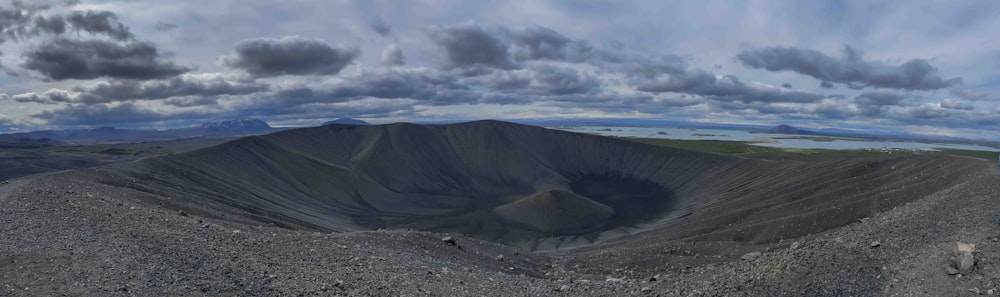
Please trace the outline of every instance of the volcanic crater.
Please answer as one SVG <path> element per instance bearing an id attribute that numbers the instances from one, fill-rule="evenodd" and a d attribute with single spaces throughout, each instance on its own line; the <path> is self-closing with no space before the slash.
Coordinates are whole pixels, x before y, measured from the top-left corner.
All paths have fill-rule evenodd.
<path id="1" fill-rule="evenodd" d="M 383 229 L 414 229 L 439 232 L 455 232 L 526 249 L 541 250 L 586 245 L 661 226 L 674 227 L 669 237 L 715 238 L 719 236 L 740 241 L 765 242 L 826 230 L 920 196 L 884 195 L 886 183 L 846 180 L 870 177 L 874 179 L 935 167 L 963 165 L 908 160 L 805 162 L 750 159 L 654 146 L 631 141 L 494 121 L 481 121 L 448 125 L 391 124 L 375 126 L 329 125 L 248 137 L 193 152 L 103 167 L 103 183 L 169 197 L 172 206 L 211 216 L 241 219 L 296 228 L 330 231 L 349 231 Z M 890 190 L 917 191 L 951 185 L 958 177 L 946 174 L 933 179 L 921 177 L 899 179 Z M 736 222 L 746 226 L 735 233 L 725 227 Z M 815 219 L 830 218 L 817 226 Z M 866 196 L 880 190 L 883 196 Z"/>

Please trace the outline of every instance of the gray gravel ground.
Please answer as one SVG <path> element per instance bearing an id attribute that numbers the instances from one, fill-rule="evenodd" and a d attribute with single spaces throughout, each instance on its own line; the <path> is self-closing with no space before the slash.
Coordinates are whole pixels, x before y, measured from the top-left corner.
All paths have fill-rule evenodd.
<path id="1" fill-rule="evenodd" d="M 970 171 L 967 182 L 936 192 L 914 202 L 837 229 L 765 245 L 725 242 L 652 244 L 641 234 L 583 249 L 541 253 L 530 253 L 458 235 L 401 230 L 328 234 L 253 224 L 221 213 L 183 213 L 173 209 L 169 199 L 98 183 L 90 170 L 20 178 L 0 185 L 0 296 L 558 296 L 973 296 L 1000 289 L 1000 227 L 995 222 L 1000 213 L 1000 177 L 995 170 Z M 977 243 L 975 272 L 959 277 L 944 273 L 955 241 Z M 633 261 L 651 255 L 667 253 L 675 256 L 661 261 Z M 452 235 L 457 246 L 440 240 Z M 743 256 L 749 252 L 760 252 L 759 257 Z M 729 251 L 725 253 L 705 253 L 712 250 Z M 621 248 L 624 240 L 631 248 Z"/>

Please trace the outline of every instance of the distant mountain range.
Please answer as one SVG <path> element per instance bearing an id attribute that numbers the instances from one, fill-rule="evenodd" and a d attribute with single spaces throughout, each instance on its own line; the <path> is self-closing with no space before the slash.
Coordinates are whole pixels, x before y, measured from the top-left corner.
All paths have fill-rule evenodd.
<path id="1" fill-rule="evenodd" d="M 161 130 L 143 130 L 121 129 L 110 127 L 103 127 L 88 129 L 49 130 L 6 134 L 0 134 L 0 145 L 7 147 L 27 147 L 74 144 L 129 142 L 166 140 L 200 137 L 236 136 L 244 135 L 259 134 L 280 130 L 270 126 L 264 121 L 253 119 L 241 119 L 210 122 L 205 123 L 199 127 L 195 127 Z"/>
<path id="2" fill-rule="evenodd" d="M 768 130 L 769 133 L 780 134 L 806 135 L 816 135 L 820 133 L 807 130 L 800 129 L 790 126 L 782 124 L 774 127 Z"/>
<path id="3" fill-rule="evenodd" d="M 966 138 L 940 135 L 929 135 L 903 132 L 833 128 L 805 129 L 784 125 L 775 126 L 752 124 L 735 124 L 694 122 L 679 120 L 607 118 L 589 119 L 571 119 L 534 119 L 512 120 L 510 122 L 549 127 L 586 126 L 652 127 L 668 127 L 706 129 L 740 130 L 761 133 L 768 133 L 838 137 L 859 138 L 892 141 L 904 140 L 909 141 L 928 141 L 982 145 L 1000 148 L 1000 142 L 994 140 Z M 423 122 L 427 124 L 448 124 L 462 121 L 441 121 L 439 122 Z"/>
<path id="4" fill-rule="evenodd" d="M 79 144 L 149 141 L 168 140 L 197 137 L 233 136 L 260 134 L 289 129 L 287 128 L 273 128 L 263 121 L 254 119 L 240 119 L 210 122 L 194 127 L 164 130 L 138 130 L 103 127 L 89 129 L 50 130 L 18 133 L 0 134 L 0 147 L 26 147 Z M 752 124 L 737 124 L 692 122 L 680 120 L 603 118 L 593 119 L 531 119 L 509 120 L 515 123 L 546 127 L 591 126 L 646 127 L 666 127 L 735 130 L 751 131 L 753 133 L 766 133 L 858 138 L 882 140 L 935 141 L 973 144 L 1000 147 L 998 141 L 981 140 L 935 135 L 925 135 L 901 132 L 841 129 L 837 128 L 803 129 L 784 124 L 775 126 Z M 366 121 L 350 118 L 342 118 L 326 122 L 321 125 L 372 125 Z M 418 124 L 451 124 L 465 122 L 468 120 L 444 120 L 440 121 L 422 121 Z"/>
<path id="5" fill-rule="evenodd" d="M 203 123 L 201 128 L 209 130 L 220 131 L 239 132 L 237 131 L 256 132 L 267 131 L 273 129 L 267 123 L 261 120 L 251 119 L 244 120 L 243 118 L 239 120 L 227 120 Z"/>
<path id="6" fill-rule="evenodd" d="M 337 125 L 358 125 L 360 126 L 371 125 L 371 124 L 365 121 L 351 118 L 340 118 L 335 120 L 326 122 L 321 125 L 321 126 L 332 125 L 336 124 Z"/>

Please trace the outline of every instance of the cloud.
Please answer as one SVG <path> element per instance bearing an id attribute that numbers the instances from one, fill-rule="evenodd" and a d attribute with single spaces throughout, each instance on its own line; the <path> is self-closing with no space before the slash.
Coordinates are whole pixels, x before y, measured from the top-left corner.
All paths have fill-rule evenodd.
<path id="1" fill-rule="evenodd" d="M 75 40 L 58 38 L 47 42 L 23 54 L 25 61 L 22 65 L 25 69 L 33 70 L 52 80 L 79 79 L 83 80 L 104 77 L 120 79 L 151 79 L 172 77 L 192 70 L 161 59 L 161 55 L 153 44 L 144 42 L 136 42 L 123 44 L 102 40 Z"/>
<path id="2" fill-rule="evenodd" d="M 42 104 L 52 104 L 76 102 L 83 103 L 99 103 L 104 101 L 101 98 L 87 94 L 78 92 L 58 89 L 51 89 L 41 93 L 28 93 L 11 96 L 12 100 L 23 103 L 30 102 Z"/>
<path id="3" fill-rule="evenodd" d="M 397 44 L 393 43 L 385 47 L 382 52 L 380 63 L 385 66 L 397 66 L 406 64 L 406 60 L 404 55 L 401 49 Z"/>
<path id="4" fill-rule="evenodd" d="M 118 40 L 123 41 L 133 39 L 134 35 L 130 32 L 129 28 L 118 22 L 115 14 L 108 11 L 87 11 L 83 12 L 75 11 L 66 16 L 65 21 L 69 24 L 76 30 L 83 31 L 94 34 L 103 34 Z"/>
<path id="5" fill-rule="evenodd" d="M 175 29 L 179 26 L 178 25 L 170 23 L 161 22 L 157 22 L 155 26 L 155 30 L 158 31 L 163 32 L 170 31 Z"/>
<path id="6" fill-rule="evenodd" d="M 172 120 L 194 119 L 207 116 L 208 115 L 195 112 L 170 112 L 144 107 L 134 103 L 116 104 L 76 105 L 69 105 L 56 109 L 43 111 L 30 115 L 30 117 L 42 120 L 51 125 L 98 125 L 144 123 Z"/>
<path id="7" fill-rule="evenodd" d="M 569 68 L 544 65 L 531 68 L 531 82 L 526 88 L 535 91 L 535 94 L 546 95 L 589 94 L 599 91 L 602 85 L 600 81 L 594 77 L 579 72 L 579 71 Z"/>
<path id="8" fill-rule="evenodd" d="M 242 95 L 268 91 L 268 85 L 257 82 L 248 82 L 228 80 L 219 75 L 209 74 L 199 74 L 197 75 L 187 75 L 161 80 L 140 81 L 132 80 L 120 80 L 109 82 L 102 82 L 88 86 L 76 87 L 71 90 L 51 89 L 42 93 L 28 93 L 15 95 L 11 99 L 20 102 L 31 102 L 41 104 L 58 104 L 62 103 L 83 104 L 93 104 L 143 100 L 152 100 L 172 98 L 174 103 L 183 102 L 187 107 L 196 102 L 204 103 L 215 102 L 206 98 L 224 95 Z M 192 97 L 190 98 L 173 98 L 175 97 Z"/>
<path id="9" fill-rule="evenodd" d="M 892 92 L 881 91 L 879 92 L 865 92 L 855 97 L 854 102 L 862 107 L 897 106 L 901 106 L 908 105 L 909 96 Z"/>
<path id="10" fill-rule="evenodd" d="M 808 103 L 818 101 L 828 96 L 819 94 L 790 89 L 786 89 L 758 83 L 746 83 L 734 76 L 728 75 L 719 77 L 701 70 L 695 70 L 682 74 L 677 74 L 650 80 L 639 81 L 636 89 L 643 92 L 660 93 L 668 92 L 698 95 L 715 100 L 750 102 L 785 102 Z"/>
<path id="11" fill-rule="evenodd" d="M 903 109 L 904 115 L 897 115 L 896 117 L 901 120 L 926 119 L 933 119 L 953 116 L 954 114 L 952 109 L 946 108 L 938 104 L 928 103 L 926 104 L 920 104 L 908 109 Z"/>
<path id="12" fill-rule="evenodd" d="M 187 96 L 196 96 L 200 97 L 226 95 L 239 95 L 263 92 L 269 89 L 268 85 L 259 82 L 230 80 L 215 74 L 199 74 L 197 75 L 185 75 L 164 80 L 142 81 L 116 81 L 99 83 L 91 86 L 74 88 L 74 91 L 82 92 L 103 98 L 106 102 L 140 100 L 151 100 Z"/>
<path id="13" fill-rule="evenodd" d="M 792 88 L 792 85 L 789 83 L 785 83 L 781 85 L 783 89 L 784 88 Z"/>
<path id="14" fill-rule="evenodd" d="M 191 97 L 175 97 L 164 100 L 163 103 L 167 105 L 178 107 L 186 107 L 205 106 L 209 106 L 218 104 L 218 97 L 214 96 L 205 96 L 201 97 L 197 96 Z"/>
<path id="15" fill-rule="evenodd" d="M 949 99 L 945 99 L 939 104 L 941 108 L 951 109 L 958 110 L 973 110 L 974 106 L 970 104 L 956 100 Z"/>
<path id="16" fill-rule="evenodd" d="M 0 7 L 0 44 L 8 40 L 18 40 L 30 34 L 29 28 L 27 26 L 31 23 L 33 12 L 29 10 L 25 10 L 18 6 L 19 3 L 15 3 L 11 8 Z"/>
<path id="17" fill-rule="evenodd" d="M 482 67 L 504 69 L 513 69 L 517 67 L 507 54 L 508 45 L 502 40 L 489 33 L 477 24 L 471 23 L 462 24 L 442 27 L 438 26 L 428 29 L 427 34 L 436 45 L 443 49 L 446 57 L 446 66 L 456 68 Z"/>
<path id="18" fill-rule="evenodd" d="M 287 36 L 279 39 L 267 38 L 244 40 L 235 46 L 236 55 L 222 58 L 222 63 L 228 67 L 242 69 L 256 77 L 269 77 L 287 75 L 333 75 L 338 73 L 361 54 L 357 48 L 335 47 L 319 40 L 307 39 L 296 36 Z"/>
<path id="19" fill-rule="evenodd" d="M 0 133 L 18 132 L 25 128 L 25 123 L 18 119 L 8 117 L 0 113 Z M 0 100 L 4 100 L 1 97 Z"/>
<path id="20" fill-rule="evenodd" d="M 33 48 L 21 48 L 21 55 L 24 59 L 21 70 L 0 65 L 11 76 L 33 77 L 31 70 L 37 71 L 46 80 L 89 79 L 104 77 L 123 79 L 147 79 L 169 77 L 191 70 L 162 60 L 153 43 L 135 41 L 135 36 L 128 27 L 121 23 L 115 13 L 108 11 L 70 11 L 60 14 L 65 9 L 52 9 L 57 7 L 77 5 L 78 1 L 51 1 L 43 0 L 25 4 L 20 1 L 13 1 L 11 7 L 0 7 L 0 44 L 10 41 L 21 42 L 41 37 L 45 38 Z M 68 31 L 77 33 L 77 40 L 63 37 Z M 82 36 L 94 39 L 78 39 Z"/>
<path id="21" fill-rule="evenodd" d="M 461 83 L 458 77 L 451 74 L 430 69 L 422 68 L 404 70 L 394 68 L 387 71 L 367 72 L 360 75 L 354 76 L 334 85 L 308 92 L 308 96 L 302 98 L 322 98 L 322 100 L 332 100 L 347 101 L 353 99 L 373 98 L 390 99 L 411 99 L 433 105 L 475 102 L 480 98 L 481 94 L 472 90 L 466 85 Z"/>
<path id="22" fill-rule="evenodd" d="M 57 35 L 64 34 L 67 30 L 67 26 L 66 21 L 64 17 L 57 15 L 47 17 L 41 16 L 34 18 L 34 23 L 35 29 L 33 33 L 36 34 L 43 32 L 45 32 Z"/>
<path id="23" fill-rule="evenodd" d="M 54 14 L 42 15 L 41 12 L 48 10 L 50 6 L 41 6 L 31 10 L 8 10 L 0 9 L 0 28 L 6 38 L 14 40 L 22 40 L 45 33 L 56 35 L 61 35 L 70 30 L 106 36 L 119 41 L 133 40 L 135 37 L 128 27 L 119 22 L 115 13 L 108 11 L 72 11 L 64 15 Z"/>
<path id="24" fill-rule="evenodd" d="M 832 83 L 825 81 L 824 81 L 820 83 L 820 87 L 823 88 L 830 89 L 834 88 L 834 85 Z"/>
<path id="25" fill-rule="evenodd" d="M 507 30 L 506 32 L 513 46 L 511 50 L 512 55 L 515 60 L 523 61 L 530 60 L 550 60 L 576 62 L 583 62 L 589 60 L 594 54 L 595 50 L 593 46 L 584 41 L 570 39 L 551 29 L 540 26 L 534 26 L 519 30 Z"/>
<path id="26" fill-rule="evenodd" d="M 909 94 L 902 94 L 886 91 L 877 91 L 875 92 L 865 92 L 854 97 L 853 102 L 864 114 L 869 116 L 881 114 L 891 111 L 895 107 L 913 106 L 916 98 Z"/>
<path id="27" fill-rule="evenodd" d="M 632 94 L 628 95 L 620 94 L 596 94 L 583 96 L 569 95 L 550 97 L 550 100 L 542 103 L 545 106 L 556 106 L 562 108 L 573 110 L 589 110 L 613 113 L 635 113 L 639 112 L 649 114 L 664 114 L 676 111 L 678 109 L 703 103 L 703 101 L 689 96 L 681 97 L 672 97 L 658 98 L 649 94 Z"/>
<path id="28" fill-rule="evenodd" d="M 591 63 L 597 65 L 609 71 L 620 72 L 631 78 L 652 79 L 668 74 L 673 75 L 683 75 L 687 72 L 688 64 L 686 58 L 676 55 L 665 55 L 653 56 L 642 53 L 620 49 L 604 49 L 597 52 L 595 58 Z"/>
<path id="29" fill-rule="evenodd" d="M 769 71 L 784 71 L 788 70 L 813 77 L 824 82 L 842 83 L 852 88 L 861 89 L 868 87 L 901 89 L 906 90 L 931 90 L 951 87 L 962 83 L 961 78 L 943 78 L 926 59 L 913 59 L 899 65 L 891 65 L 881 62 L 864 60 L 860 51 L 845 45 L 843 52 L 844 57 L 840 59 L 833 58 L 815 50 L 792 47 L 773 47 L 750 49 L 740 52 L 736 57 L 744 66 L 755 69 L 765 69 Z"/>
<path id="30" fill-rule="evenodd" d="M 370 24 L 370 28 L 378 34 L 384 37 L 391 36 L 392 34 L 392 27 L 381 18 L 377 17 L 372 20 Z"/>
<path id="31" fill-rule="evenodd" d="M 956 89 L 951 89 L 950 94 L 959 98 L 963 100 L 972 101 L 1000 101 L 1000 97 L 990 93 L 984 92 L 979 92 L 966 90 Z"/>

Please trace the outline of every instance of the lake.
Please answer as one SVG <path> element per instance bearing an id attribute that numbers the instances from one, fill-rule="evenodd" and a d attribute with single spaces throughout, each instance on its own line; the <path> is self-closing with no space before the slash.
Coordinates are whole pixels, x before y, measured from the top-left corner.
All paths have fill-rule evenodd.
<path id="1" fill-rule="evenodd" d="M 749 142 L 758 146 L 803 149 L 821 149 L 844 150 L 869 149 L 901 149 L 924 150 L 956 149 L 965 150 L 1000 152 L 1000 149 L 985 146 L 965 144 L 943 143 L 928 143 L 912 141 L 892 141 L 870 140 L 858 138 L 845 138 L 822 136 L 792 135 L 751 132 L 743 130 L 705 129 L 661 127 L 625 127 L 603 126 L 574 126 L 570 127 L 553 127 L 556 129 L 574 132 L 595 134 L 604 136 L 650 138 L 686 140 L 720 140 Z"/>

